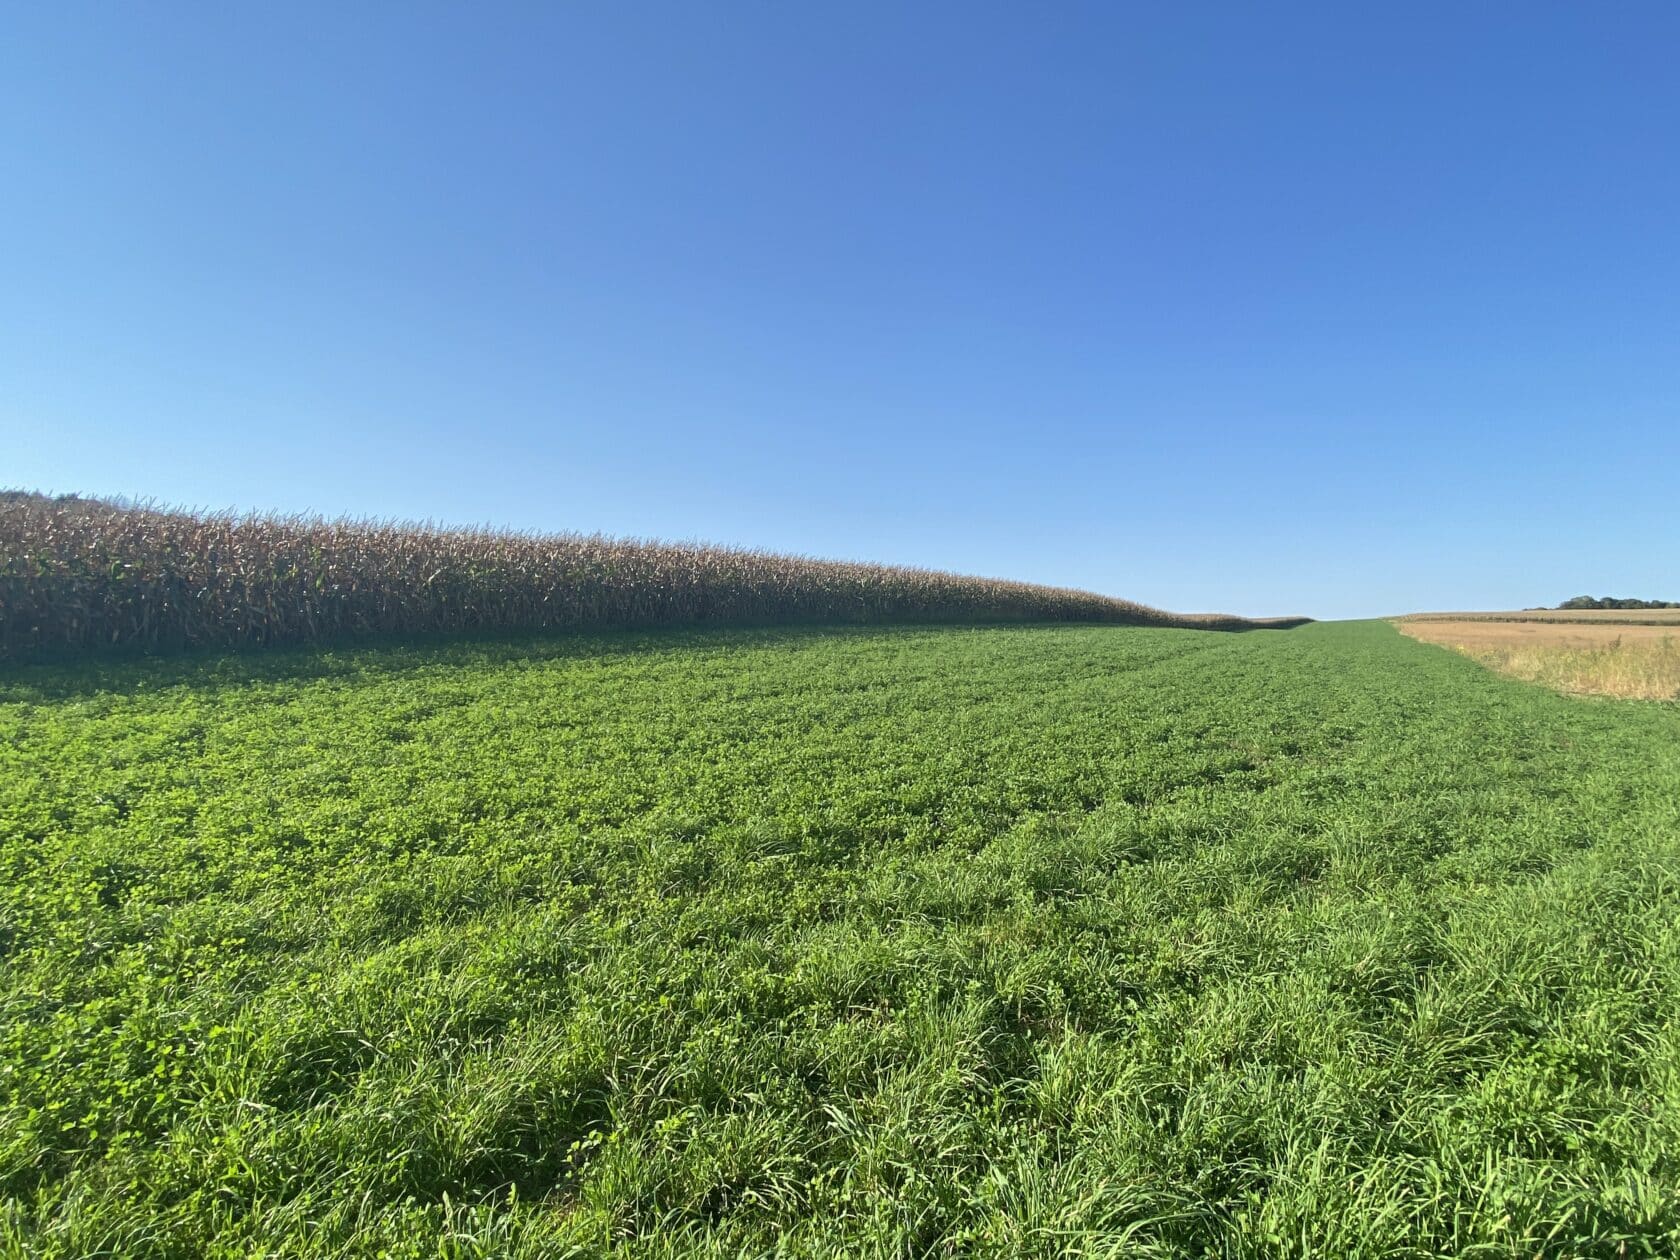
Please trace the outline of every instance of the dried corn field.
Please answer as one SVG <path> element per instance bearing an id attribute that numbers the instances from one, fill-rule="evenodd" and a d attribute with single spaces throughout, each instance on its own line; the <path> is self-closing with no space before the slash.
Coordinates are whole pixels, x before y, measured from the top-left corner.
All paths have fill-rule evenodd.
<path id="1" fill-rule="evenodd" d="M 199 646 L 303 644 L 384 635 L 679 625 L 981 621 L 1082 621 L 1232 629 L 1261 624 L 1223 615 L 1179 616 L 1091 593 L 900 567 L 827 561 L 711 546 L 315 518 L 193 513 L 93 500 L 10 493 L 0 499 L 0 660 L 112 646 L 152 650 Z"/>
<path id="2" fill-rule="evenodd" d="M 1502 623 L 1601 626 L 1619 626 L 1624 625 L 1680 627 L 1680 608 L 1632 609 L 1564 609 L 1560 608 L 1499 611 L 1435 612 L 1407 614 L 1395 620 L 1400 623 Z"/>

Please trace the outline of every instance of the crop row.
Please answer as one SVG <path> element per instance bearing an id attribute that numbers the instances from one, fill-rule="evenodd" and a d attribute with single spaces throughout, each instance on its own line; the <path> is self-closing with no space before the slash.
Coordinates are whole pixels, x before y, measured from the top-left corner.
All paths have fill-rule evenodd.
<path id="1" fill-rule="evenodd" d="M 1078 591 L 895 566 L 830 561 L 705 545 L 646 542 L 576 534 L 537 534 L 401 523 L 185 512 L 78 498 L 12 493 L 0 497 L 0 659 L 115 645 L 151 650 L 196 646 L 303 644 L 353 637 L 480 631 L 837 622 L 1076 621 L 1234 628 L 1257 624 L 1218 615 L 1176 616 L 1131 602 Z"/>

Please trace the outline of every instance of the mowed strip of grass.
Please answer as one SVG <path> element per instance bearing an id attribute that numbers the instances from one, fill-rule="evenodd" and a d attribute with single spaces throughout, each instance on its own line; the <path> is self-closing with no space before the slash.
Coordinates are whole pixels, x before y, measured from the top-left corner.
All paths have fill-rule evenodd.
<path id="1" fill-rule="evenodd" d="M 1674 1255 L 1680 1243 L 1680 715 L 1672 706 L 1579 702 L 1510 681 L 1375 623 L 1234 636 L 1092 627 L 665 634 L 13 671 L 0 680 L 0 1249 L 38 1256 L 1082 1255 L 1169 1256 Z"/>

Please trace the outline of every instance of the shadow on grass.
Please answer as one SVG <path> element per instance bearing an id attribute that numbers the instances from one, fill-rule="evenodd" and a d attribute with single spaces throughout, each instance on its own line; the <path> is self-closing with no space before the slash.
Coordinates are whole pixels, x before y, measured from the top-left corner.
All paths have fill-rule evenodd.
<path id="1" fill-rule="evenodd" d="M 348 639 L 308 646 L 203 647 L 148 654 L 121 649 L 69 654 L 36 661 L 0 663 L 0 703 L 43 703 L 84 698 L 103 693 L 124 695 L 183 686 L 211 689 L 374 675 L 396 675 L 410 670 L 599 657 L 657 654 L 703 649 L 789 647 L 836 638 L 865 639 L 958 631 L 1033 632 L 1103 629 L 1227 635 L 1296 627 L 1304 619 L 1213 629 L 1083 622 L 855 623 L 713 627 L 669 627 L 617 630 L 484 631 L 459 634 Z"/>

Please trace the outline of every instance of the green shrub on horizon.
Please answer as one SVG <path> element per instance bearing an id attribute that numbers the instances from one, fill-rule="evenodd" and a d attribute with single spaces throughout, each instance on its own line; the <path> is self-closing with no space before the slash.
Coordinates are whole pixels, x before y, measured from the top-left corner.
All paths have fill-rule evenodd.
<path id="1" fill-rule="evenodd" d="M 1567 600 L 1557 606 L 1557 610 L 1631 610 L 1680 608 L 1680 602 L 1631 598 L 1580 595 Z"/>

